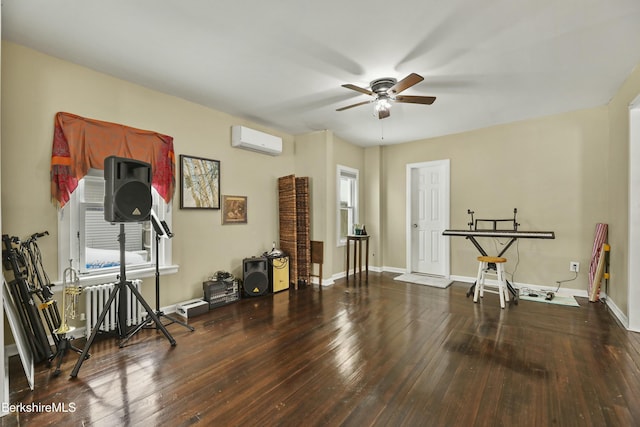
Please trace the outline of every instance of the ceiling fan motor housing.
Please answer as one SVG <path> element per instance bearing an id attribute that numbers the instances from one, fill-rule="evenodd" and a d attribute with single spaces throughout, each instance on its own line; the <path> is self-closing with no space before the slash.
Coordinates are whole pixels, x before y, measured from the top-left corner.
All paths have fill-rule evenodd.
<path id="1" fill-rule="evenodd" d="M 370 83 L 371 90 L 375 93 L 379 95 L 383 94 L 387 94 L 387 91 L 397 83 L 397 79 L 393 78 L 382 78 L 374 80 Z"/>

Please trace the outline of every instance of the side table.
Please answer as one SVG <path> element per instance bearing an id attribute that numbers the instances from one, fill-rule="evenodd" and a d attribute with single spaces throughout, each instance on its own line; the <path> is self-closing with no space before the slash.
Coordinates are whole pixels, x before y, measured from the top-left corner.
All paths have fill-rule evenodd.
<path id="1" fill-rule="evenodd" d="M 350 254 L 350 246 L 353 241 L 353 254 L 354 280 L 358 272 L 358 279 L 362 281 L 362 242 L 365 241 L 365 281 L 368 282 L 369 258 L 369 235 L 348 235 L 346 243 L 346 280 L 348 284 L 349 278 Z"/>

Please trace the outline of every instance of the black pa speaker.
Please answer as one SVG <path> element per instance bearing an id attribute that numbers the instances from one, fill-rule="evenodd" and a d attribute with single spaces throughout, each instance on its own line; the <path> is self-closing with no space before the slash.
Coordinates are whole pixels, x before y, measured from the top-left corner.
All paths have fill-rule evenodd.
<path id="1" fill-rule="evenodd" d="M 243 292 L 245 296 L 258 296 L 265 295 L 268 291 L 268 265 L 267 258 L 261 257 L 247 258 L 243 260 Z"/>
<path id="2" fill-rule="evenodd" d="M 107 222 L 136 222 L 148 220 L 150 215 L 152 205 L 151 184 L 151 165 L 141 161 L 125 158 L 110 156 L 105 159 L 104 164 L 105 191 L 104 206 L 104 217 Z"/>

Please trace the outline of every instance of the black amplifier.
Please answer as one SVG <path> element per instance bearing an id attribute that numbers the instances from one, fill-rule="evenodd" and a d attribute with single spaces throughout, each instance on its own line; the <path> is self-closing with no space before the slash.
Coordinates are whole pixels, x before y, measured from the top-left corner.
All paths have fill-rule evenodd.
<path id="1" fill-rule="evenodd" d="M 203 282 L 204 300 L 209 303 L 209 309 L 217 307 L 239 300 L 240 296 L 240 290 L 237 279 L 233 278 L 221 280 L 211 280 Z"/>

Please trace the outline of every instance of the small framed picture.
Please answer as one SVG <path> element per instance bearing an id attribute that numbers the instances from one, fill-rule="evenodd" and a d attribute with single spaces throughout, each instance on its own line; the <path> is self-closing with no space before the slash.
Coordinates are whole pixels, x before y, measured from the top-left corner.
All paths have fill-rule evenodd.
<path id="1" fill-rule="evenodd" d="M 228 196 L 223 196 L 222 209 L 222 224 L 247 224 L 247 196 Z"/>
<path id="2" fill-rule="evenodd" d="M 220 161 L 184 155 L 180 155 L 180 182 L 181 190 L 180 209 L 220 209 Z"/>

